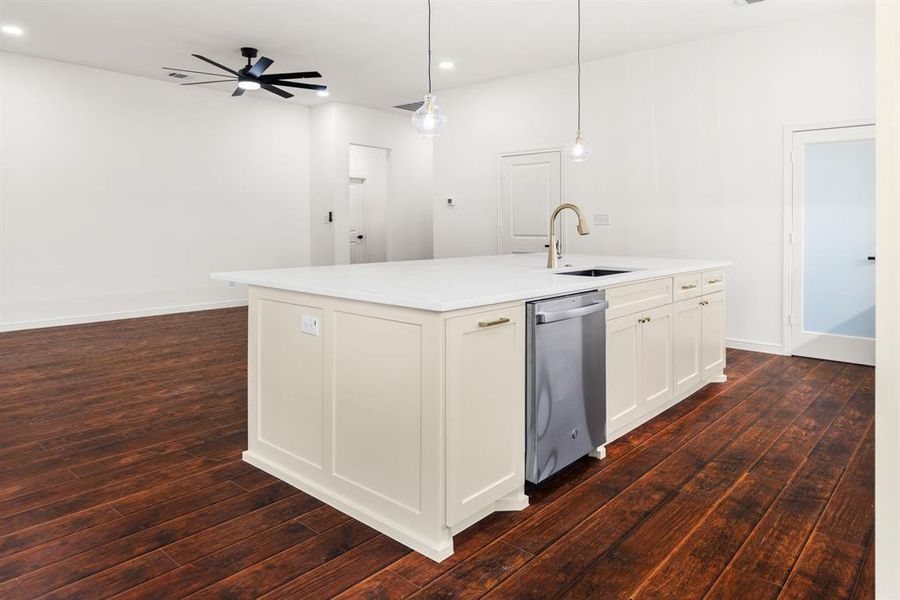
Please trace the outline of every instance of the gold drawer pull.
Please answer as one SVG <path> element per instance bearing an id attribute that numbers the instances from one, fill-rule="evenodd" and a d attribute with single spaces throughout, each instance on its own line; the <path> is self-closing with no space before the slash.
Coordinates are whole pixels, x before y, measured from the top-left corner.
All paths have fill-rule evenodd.
<path id="1" fill-rule="evenodd" d="M 687 290 L 696 288 L 698 286 L 695 284 L 684 284 L 686 285 L 681 285 L 681 289 L 683 290 Z"/>
<path id="2" fill-rule="evenodd" d="M 501 317 L 495 320 L 487 321 L 481 321 L 477 324 L 480 328 L 484 328 L 504 324 L 510 322 L 510 319 L 505 317 Z"/>
<path id="3" fill-rule="evenodd" d="M 640 323 L 645 323 L 650 321 L 652 319 L 649 317 L 642 317 L 638 319 L 639 324 Z"/>
<path id="4" fill-rule="evenodd" d="M 708 283 L 711 284 L 717 284 L 722 282 L 722 279 L 714 279 L 712 280 L 708 280 Z"/>
<path id="5" fill-rule="evenodd" d="M 703 300 L 698 303 L 702 306 L 708 305 L 710 303 L 706 300 Z"/>

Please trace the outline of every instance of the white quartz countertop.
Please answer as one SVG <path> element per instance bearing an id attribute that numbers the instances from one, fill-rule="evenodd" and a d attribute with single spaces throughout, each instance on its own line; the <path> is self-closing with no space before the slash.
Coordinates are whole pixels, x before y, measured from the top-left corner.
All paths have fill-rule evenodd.
<path id="1" fill-rule="evenodd" d="M 535 299 L 597 289 L 689 272 L 727 267 L 728 261 L 637 257 L 569 255 L 560 260 L 560 268 L 552 271 L 546 268 L 546 254 L 539 253 L 329 266 L 290 268 L 212 273 L 213 278 L 242 284 L 440 312 L 512 301 Z M 631 271 L 626 273 L 597 278 L 565 275 L 559 273 L 588 268 L 602 268 Z"/>

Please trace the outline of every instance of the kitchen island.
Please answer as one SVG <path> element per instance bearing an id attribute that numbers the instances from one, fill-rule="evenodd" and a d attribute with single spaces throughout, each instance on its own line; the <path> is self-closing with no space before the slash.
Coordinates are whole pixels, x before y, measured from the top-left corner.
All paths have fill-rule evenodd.
<path id="1" fill-rule="evenodd" d="M 543 253 L 464 258 L 218 273 L 213 278 L 249 285 L 248 446 L 243 459 L 439 562 L 452 554 L 454 535 L 494 511 L 524 509 L 525 399 L 525 302 L 602 288 L 606 296 L 606 442 L 629 431 L 710 382 L 724 381 L 725 261 L 573 255 L 564 258 L 561 269 L 547 270 Z M 600 277 L 568 276 L 565 272 L 595 268 L 627 272 Z"/>

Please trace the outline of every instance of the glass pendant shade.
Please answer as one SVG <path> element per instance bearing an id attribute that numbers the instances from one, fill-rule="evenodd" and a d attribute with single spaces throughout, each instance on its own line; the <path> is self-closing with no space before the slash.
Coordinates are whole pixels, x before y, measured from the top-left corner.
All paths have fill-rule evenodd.
<path id="1" fill-rule="evenodd" d="M 574 143 L 572 145 L 568 146 L 566 150 L 567 154 L 572 161 L 579 162 L 586 161 L 591 156 L 592 148 L 583 138 L 579 132 L 576 136 Z"/>
<path id="2" fill-rule="evenodd" d="M 433 138 L 439 136 L 446 125 L 447 119 L 443 111 L 436 105 L 434 95 L 428 93 L 424 98 L 424 104 L 412 115 L 412 123 L 419 136 Z"/>

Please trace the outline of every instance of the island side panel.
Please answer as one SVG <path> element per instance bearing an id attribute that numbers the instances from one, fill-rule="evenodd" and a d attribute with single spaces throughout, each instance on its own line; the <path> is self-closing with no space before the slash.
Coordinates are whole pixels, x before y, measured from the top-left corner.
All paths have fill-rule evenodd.
<path id="1" fill-rule="evenodd" d="M 250 287 L 248 387 L 248 449 L 244 459 L 438 561 L 452 553 L 452 538 L 445 524 L 442 317 L 437 313 L 258 287 Z M 304 317 L 318 318 L 318 334 L 300 331 Z"/>
<path id="2" fill-rule="evenodd" d="M 499 508 L 497 503 L 514 493 L 519 501 L 516 510 L 528 505 L 524 495 L 525 379 L 525 311 L 524 302 L 483 308 L 475 312 L 455 313 L 446 322 L 447 523 L 457 532 L 480 518 Z"/>

